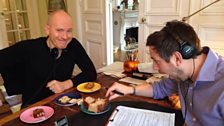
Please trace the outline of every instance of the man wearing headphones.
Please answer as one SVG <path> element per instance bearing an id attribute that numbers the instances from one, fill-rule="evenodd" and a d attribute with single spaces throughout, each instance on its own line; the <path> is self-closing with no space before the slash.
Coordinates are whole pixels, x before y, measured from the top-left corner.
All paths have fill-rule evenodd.
<path id="1" fill-rule="evenodd" d="M 96 78 L 96 71 L 94 65 L 79 41 L 74 38 L 72 38 L 73 22 L 69 14 L 63 10 L 56 10 L 49 15 L 49 18 L 45 27 L 45 30 L 48 36 L 35 39 L 21 41 L 10 47 L 4 49 L 0 51 L 0 72 L 4 80 L 4 85 L 6 88 L 8 95 L 22 94 L 23 105 L 27 105 L 36 102 L 53 94 L 63 92 L 63 91 L 79 84 L 80 83 L 88 81 L 94 81 Z M 82 72 L 72 78 L 73 69 L 76 64 Z"/>
<path id="2" fill-rule="evenodd" d="M 181 106 L 186 125 L 191 126 L 209 126 L 213 125 L 218 126 L 224 126 L 224 58 L 220 56 L 214 52 L 208 47 L 200 48 L 200 41 L 195 31 L 190 25 L 183 22 L 177 21 L 169 21 L 163 29 L 155 32 L 148 36 L 146 44 L 149 48 L 150 55 L 153 61 L 153 68 L 164 74 L 168 74 L 170 78 L 164 78 L 159 82 L 155 82 L 151 84 L 138 85 L 134 87 L 126 86 L 116 82 L 109 88 L 106 95 L 110 100 L 120 96 L 112 92 L 115 90 L 121 92 L 125 94 L 133 94 L 143 96 L 152 97 L 156 99 L 160 99 L 173 94 L 178 94 L 180 97 Z"/>

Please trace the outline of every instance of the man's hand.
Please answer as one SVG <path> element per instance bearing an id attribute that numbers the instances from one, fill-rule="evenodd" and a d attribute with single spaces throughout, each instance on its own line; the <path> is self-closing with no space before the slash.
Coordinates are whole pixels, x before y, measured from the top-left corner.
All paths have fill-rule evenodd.
<path id="1" fill-rule="evenodd" d="M 71 88 L 72 86 L 73 88 L 73 82 L 71 80 L 67 80 L 62 82 L 55 80 L 51 80 L 53 81 L 48 82 L 47 86 L 52 92 L 56 93 L 60 93 L 67 89 Z"/>
<path id="2" fill-rule="evenodd" d="M 108 90 L 106 94 L 106 97 L 110 100 L 111 100 L 120 96 L 122 96 L 118 94 L 113 92 L 113 91 L 117 91 L 126 95 L 127 94 L 132 94 L 133 92 L 133 87 L 124 85 L 119 83 L 115 82 Z"/>

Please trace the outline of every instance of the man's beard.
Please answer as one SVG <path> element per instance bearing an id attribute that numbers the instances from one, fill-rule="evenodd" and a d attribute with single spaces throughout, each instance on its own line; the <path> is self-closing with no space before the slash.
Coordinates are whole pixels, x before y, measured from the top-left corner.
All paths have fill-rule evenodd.
<path id="1" fill-rule="evenodd" d="M 189 78 L 183 78 L 183 76 L 185 76 L 183 71 L 181 69 L 177 69 L 177 67 L 175 71 L 176 71 L 176 77 L 173 78 L 178 82 L 182 82 L 189 81 Z"/>

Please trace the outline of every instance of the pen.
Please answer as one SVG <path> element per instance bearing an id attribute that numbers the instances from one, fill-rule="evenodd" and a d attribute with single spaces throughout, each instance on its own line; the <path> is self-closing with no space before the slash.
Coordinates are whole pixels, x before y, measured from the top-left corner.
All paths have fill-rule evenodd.
<path id="1" fill-rule="evenodd" d="M 116 90 L 114 90 L 111 92 L 118 94 L 118 95 L 122 95 L 123 96 L 125 94 Z"/>
<path id="2" fill-rule="evenodd" d="M 125 94 L 116 90 L 114 90 L 111 92 L 118 94 L 118 95 L 122 95 L 123 96 Z M 108 88 L 105 89 L 108 90 Z"/>

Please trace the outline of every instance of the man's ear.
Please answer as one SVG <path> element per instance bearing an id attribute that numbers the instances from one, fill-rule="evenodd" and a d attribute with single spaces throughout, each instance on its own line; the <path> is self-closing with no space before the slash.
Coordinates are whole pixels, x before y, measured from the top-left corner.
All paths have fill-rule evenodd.
<path id="1" fill-rule="evenodd" d="M 49 35 L 49 31 L 50 27 L 47 23 L 44 28 L 46 34 Z"/>
<path id="2" fill-rule="evenodd" d="M 173 57 L 174 59 L 176 64 L 179 65 L 183 62 L 183 58 L 180 52 L 176 51 L 173 53 Z"/>

